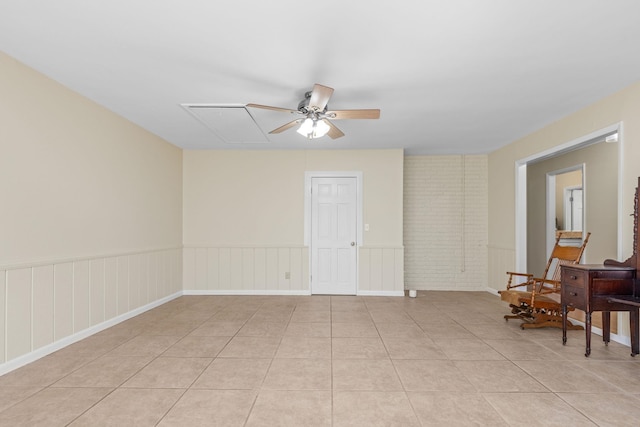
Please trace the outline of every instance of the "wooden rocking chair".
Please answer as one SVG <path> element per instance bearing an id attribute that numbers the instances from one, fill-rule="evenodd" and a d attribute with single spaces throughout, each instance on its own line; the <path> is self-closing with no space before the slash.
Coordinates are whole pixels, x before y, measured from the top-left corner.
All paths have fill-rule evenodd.
<path id="1" fill-rule="evenodd" d="M 579 263 L 591 233 L 586 234 L 581 246 L 563 246 L 559 244 L 563 233 L 559 233 L 550 257 L 548 261 L 542 278 L 535 278 L 533 274 L 524 273 L 506 272 L 509 277 L 506 290 L 500 291 L 501 299 L 509 304 L 512 314 L 504 316 L 505 320 L 522 319 L 521 329 L 532 328 L 553 327 L 562 328 L 562 314 L 560 296 L 560 277 L 561 265 L 575 264 Z M 525 282 L 517 284 L 513 283 L 515 276 L 527 278 Z M 580 326 L 568 322 L 568 329 L 584 329 Z"/>

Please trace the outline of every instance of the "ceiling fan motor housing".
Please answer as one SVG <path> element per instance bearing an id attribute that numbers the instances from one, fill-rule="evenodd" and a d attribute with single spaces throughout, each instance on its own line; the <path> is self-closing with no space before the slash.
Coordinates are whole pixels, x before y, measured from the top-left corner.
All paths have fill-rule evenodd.
<path id="1" fill-rule="evenodd" d="M 299 102 L 298 107 L 298 111 L 299 111 L 304 114 L 308 114 L 310 112 L 309 105 L 310 99 L 312 95 L 312 91 L 307 91 L 304 96 L 304 99 Z M 326 112 L 328 108 L 328 103 L 322 111 L 317 111 L 317 113 L 326 113 Z"/>

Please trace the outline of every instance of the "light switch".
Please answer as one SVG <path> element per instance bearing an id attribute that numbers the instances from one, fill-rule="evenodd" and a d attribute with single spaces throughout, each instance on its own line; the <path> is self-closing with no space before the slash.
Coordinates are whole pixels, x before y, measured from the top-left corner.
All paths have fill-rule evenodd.
<path id="1" fill-rule="evenodd" d="M 369 224 L 365 224 L 364 227 L 364 231 L 369 231 Z"/>

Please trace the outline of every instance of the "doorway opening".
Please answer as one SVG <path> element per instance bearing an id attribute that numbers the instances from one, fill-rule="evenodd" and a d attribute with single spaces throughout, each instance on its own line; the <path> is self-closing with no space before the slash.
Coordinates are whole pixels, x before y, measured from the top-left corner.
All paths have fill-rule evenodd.
<path id="1" fill-rule="evenodd" d="M 622 211 L 621 207 L 622 199 L 621 195 L 622 191 L 622 168 L 621 168 L 623 152 L 622 123 L 620 122 L 560 145 L 524 158 L 516 162 L 515 233 L 515 263 L 516 271 L 527 271 L 528 247 L 528 180 L 528 167 L 545 160 L 554 158 L 574 150 L 585 148 L 591 145 L 612 140 L 611 135 L 619 135 L 615 139 L 617 150 L 617 174 L 616 178 L 617 190 L 614 195 L 617 200 L 617 222 L 616 226 L 617 254 L 618 259 L 622 259 Z M 588 228 L 587 224 L 583 222 L 583 229 Z M 582 173 L 588 173 L 585 166 Z M 548 215 L 545 222 L 549 222 Z M 552 227 L 555 222 L 552 218 Z M 545 246 L 549 245 L 545 241 Z"/>
<path id="2" fill-rule="evenodd" d="M 547 174 L 546 229 L 546 258 L 550 256 L 558 234 L 562 233 L 567 237 L 563 239 L 562 245 L 582 246 L 583 224 L 587 221 L 584 217 L 585 212 L 583 208 L 584 204 L 583 189 L 585 164 L 580 164 L 565 169 L 553 171 Z"/>

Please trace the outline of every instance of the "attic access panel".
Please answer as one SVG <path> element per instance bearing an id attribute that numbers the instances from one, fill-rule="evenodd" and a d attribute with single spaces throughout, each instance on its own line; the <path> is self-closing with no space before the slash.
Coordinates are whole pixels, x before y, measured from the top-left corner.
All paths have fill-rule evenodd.
<path id="1" fill-rule="evenodd" d="M 230 144 L 259 143 L 268 143 L 270 142 L 249 111 L 242 105 L 188 104 L 182 104 L 182 107 L 186 109 L 191 115 L 204 125 L 219 138 L 225 142 Z"/>

